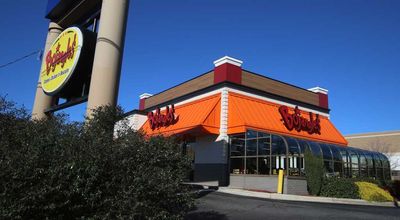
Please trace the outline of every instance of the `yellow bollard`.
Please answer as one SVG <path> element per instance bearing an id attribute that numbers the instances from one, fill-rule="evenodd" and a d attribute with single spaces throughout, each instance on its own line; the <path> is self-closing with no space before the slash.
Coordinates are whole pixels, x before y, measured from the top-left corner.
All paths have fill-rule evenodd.
<path id="1" fill-rule="evenodd" d="M 282 194 L 283 192 L 283 173 L 284 175 L 283 169 L 279 169 L 278 176 L 278 180 L 277 193 Z"/>

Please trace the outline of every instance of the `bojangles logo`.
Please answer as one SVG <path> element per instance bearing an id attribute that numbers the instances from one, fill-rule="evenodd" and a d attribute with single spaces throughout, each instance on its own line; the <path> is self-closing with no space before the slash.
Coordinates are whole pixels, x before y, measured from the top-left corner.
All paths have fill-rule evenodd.
<path id="1" fill-rule="evenodd" d="M 282 117 L 281 121 L 282 120 L 286 128 L 290 131 L 295 130 L 298 132 L 302 131 L 306 131 L 309 134 L 321 134 L 320 130 L 321 130 L 319 115 L 320 114 L 315 114 L 315 120 L 313 114 L 314 113 L 309 112 L 309 119 L 307 119 L 301 116 L 301 113 L 297 106 L 295 107 L 294 112 L 293 114 L 289 113 L 289 110 L 287 106 L 279 106 L 279 111 Z"/>
<path id="2" fill-rule="evenodd" d="M 160 108 L 157 108 L 155 112 L 156 113 L 150 112 L 147 115 L 147 116 L 152 130 L 157 129 L 162 127 L 166 127 L 170 125 L 174 124 L 179 120 L 179 116 L 176 116 L 175 114 L 174 105 L 171 105 L 171 109 L 168 105 L 166 108 L 166 110 L 165 115 L 161 113 L 161 112 Z"/>
<path id="3" fill-rule="evenodd" d="M 67 46 L 65 51 L 60 50 L 61 46 L 62 46 L 59 42 L 57 45 L 54 54 L 53 54 L 51 48 L 48 52 L 46 56 L 46 73 L 48 76 L 51 70 L 53 73 L 57 65 L 61 64 L 61 68 L 63 68 L 65 64 L 68 59 L 72 59 L 74 56 L 75 48 L 77 44 L 77 34 L 75 33 L 72 41 L 71 43 L 71 38 L 68 38 L 68 41 Z"/>

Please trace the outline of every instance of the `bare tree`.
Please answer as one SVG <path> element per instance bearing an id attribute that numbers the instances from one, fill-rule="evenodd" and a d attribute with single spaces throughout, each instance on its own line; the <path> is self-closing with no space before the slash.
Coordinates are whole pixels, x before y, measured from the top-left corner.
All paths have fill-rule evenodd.
<path id="1" fill-rule="evenodd" d="M 382 140 L 378 138 L 377 139 L 371 140 L 367 145 L 370 150 L 382 153 L 383 154 L 387 157 L 390 162 L 391 170 L 395 170 L 398 168 L 400 168 L 400 152 L 396 152 L 391 144 Z"/>

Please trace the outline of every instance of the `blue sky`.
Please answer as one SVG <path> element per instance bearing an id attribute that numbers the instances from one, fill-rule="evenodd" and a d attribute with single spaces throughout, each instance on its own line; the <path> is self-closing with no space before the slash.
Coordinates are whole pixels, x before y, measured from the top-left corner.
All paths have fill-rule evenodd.
<path id="1" fill-rule="evenodd" d="M 269 0 L 178 0 L 171 1 L 157 0 L 134 0 L 130 6 L 118 103 L 127 111 L 137 108 L 140 93 L 156 93 L 208 71 L 213 68 L 213 61 L 223 56 L 228 55 L 244 61 L 243 68 L 260 74 L 305 88 L 320 86 L 329 90 L 329 102 L 331 110 L 331 120 L 343 134 L 392 130 L 400 130 L 400 91 L 400 0 L 285 0 L 281 1 Z M 0 2 L 0 24 L 2 31 L 0 38 L 2 53 L 0 53 L 0 65 L 44 47 L 48 22 L 44 17 L 47 1 L 16 0 Z M 34 56 L 0 70 L 0 95 L 6 95 L 12 100 L 31 110 L 40 67 L 40 63 Z M 85 103 L 67 110 L 73 120 L 82 120 L 85 110 Z"/>

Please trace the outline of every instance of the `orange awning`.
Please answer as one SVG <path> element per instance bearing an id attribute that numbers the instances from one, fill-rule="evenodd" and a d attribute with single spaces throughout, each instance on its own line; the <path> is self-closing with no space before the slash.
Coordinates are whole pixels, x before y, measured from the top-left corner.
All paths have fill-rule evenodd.
<path id="1" fill-rule="evenodd" d="M 215 95 L 211 96 L 175 107 L 175 113 L 176 117 L 179 117 L 177 122 L 173 124 L 166 127 L 157 128 L 153 130 L 151 128 L 148 119 L 141 128 L 147 135 L 165 135 L 193 133 L 197 134 L 204 133 L 219 134 L 220 116 L 220 94 Z M 162 114 L 166 112 L 161 111 Z"/>
<path id="2" fill-rule="evenodd" d="M 347 141 L 335 127 L 328 118 L 320 115 L 320 123 L 321 127 L 320 134 L 309 134 L 305 131 L 298 132 L 294 130 L 290 131 L 287 129 L 281 120 L 281 116 L 278 110 L 280 105 L 238 94 L 230 92 L 229 95 L 229 100 L 228 107 L 229 105 L 228 122 L 228 134 L 241 133 L 246 131 L 246 129 L 250 129 L 296 137 L 305 139 L 342 145 L 347 145 Z M 308 118 L 308 113 L 302 111 L 301 114 L 303 117 Z M 293 112 L 293 109 L 289 110 Z"/>

